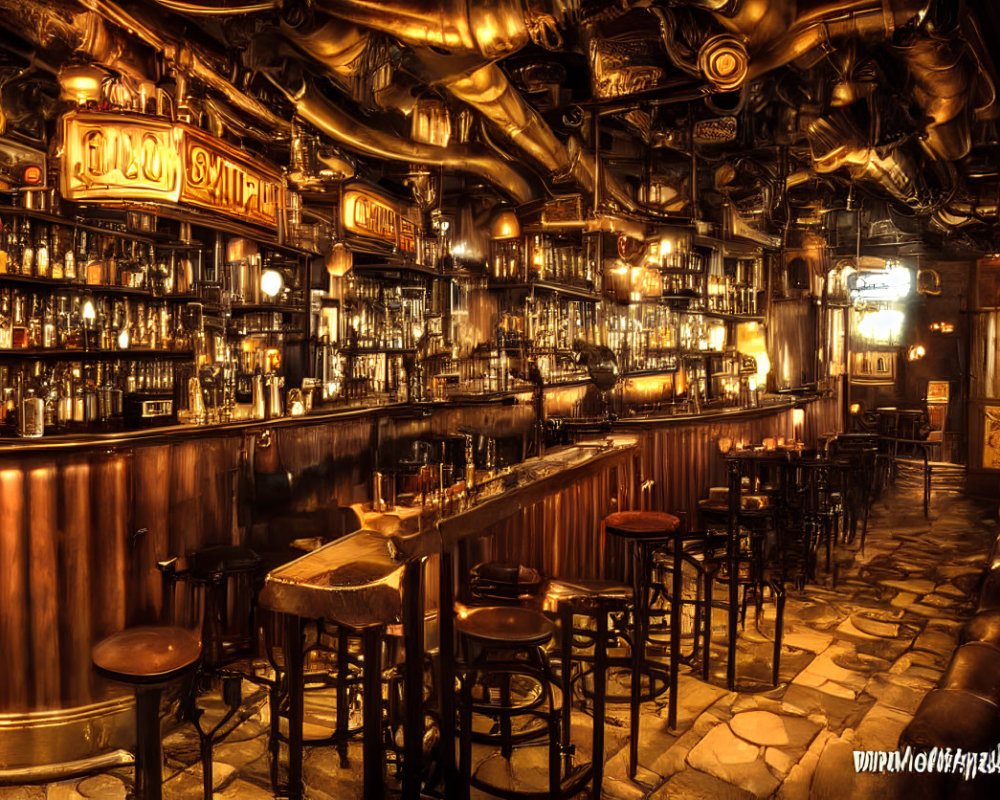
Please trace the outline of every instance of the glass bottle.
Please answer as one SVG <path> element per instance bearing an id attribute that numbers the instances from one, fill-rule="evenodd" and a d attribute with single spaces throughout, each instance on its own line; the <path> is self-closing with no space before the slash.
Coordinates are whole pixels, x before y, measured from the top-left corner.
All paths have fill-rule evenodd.
<path id="1" fill-rule="evenodd" d="M 38 438 L 44 435 L 44 401 L 40 394 L 35 380 L 22 374 L 21 385 L 21 394 L 18 412 L 18 435 L 23 438 Z M 36 362 L 36 370 L 41 366 Z"/>
<path id="2" fill-rule="evenodd" d="M 6 290 L 0 291 L 0 350 L 9 350 L 12 346 L 12 314 L 10 293 Z"/>
<path id="3" fill-rule="evenodd" d="M 33 275 L 35 254 L 33 245 L 30 221 L 26 219 L 21 222 L 19 242 L 20 260 L 20 274 L 24 276 L 29 276 Z"/>
<path id="4" fill-rule="evenodd" d="M 42 318 L 41 305 L 37 296 L 32 293 L 30 302 L 27 306 L 30 310 L 28 318 L 28 347 L 34 349 L 41 349 L 43 345 L 42 322 Z"/>
<path id="5" fill-rule="evenodd" d="M 41 278 L 48 278 L 50 274 L 49 230 L 49 225 L 38 225 L 37 230 L 37 238 L 35 242 L 35 276 Z"/>
<path id="6" fill-rule="evenodd" d="M 28 330 L 25 309 L 25 297 L 19 290 L 13 290 L 11 302 L 12 306 L 12 347 L 15 349 L 25 349 L 28 345 Z"/>
<path id="7" fill-rule="evenodd" d="M 102 255 L 102 250 L 99 243 L 100 241 L 99 237 L 91 235 L 88 240 L 85 264 L 85 282 L 89 285 L 101 285 L 105 283 L 104 275 L 105 271 L 105 264 Z"/>
<path id="8" fill-rule="evenodd" d="M 0 218 L 0 274 L 7 274 L 9 271 L 9 267 L 11 256 L 12 245 L 11 238 L 11 225 Z"/>
<path id="9" fill-rule="evenodd" d="M 53 349 L 58 346 L 56 316 L 53 305 L 53 299 L 51 296 L 46 298 L 43 305 L 42 318 L 42 347 L 49 349 Z"/>
<path id="10" fill-rule="evenodd" d="M 75 350 L 83 348 L 83 324 L 81 304 L 79 297 L 73 297 L 67 316 L 66 338 L 65 345 L 66 349 Z"/>

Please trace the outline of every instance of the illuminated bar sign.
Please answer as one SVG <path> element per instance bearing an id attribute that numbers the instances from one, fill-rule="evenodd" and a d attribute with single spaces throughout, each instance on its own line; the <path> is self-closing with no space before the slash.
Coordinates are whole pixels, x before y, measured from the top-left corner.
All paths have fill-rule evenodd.
<path id="1" fill-rule="evenodd" d="M 402 254 L 415 256 L 417 249 L 417 227 L 414 221 L 405 216 L 396 202 L 365 187 L 353 185 L 344 191 L 342 216 L 344 228 L 347 232 L 393 246 Z"/>
<path id="2" fill-rule="evenodd" d="M 261 226 L 277 227 L 285 187 L 278 173 L 252 160 L 235 148 L 195 128 L 154 118 L 106 113 L 70 113 L 63 118 L 62 193 L 66 199 L 77 201 L 104 201 L 139 200 L 189 204 Z"/>
<path id="3" fill-rule="evenodd" d="M 850 274 L 847 279 L 849 297 L 856 303 L 877 301 L 890 302 L 904 300 L 912 292 L 913 274 L 911 270 L 896 264 L 889 264 L 885 270 L 862 271 Z"/>

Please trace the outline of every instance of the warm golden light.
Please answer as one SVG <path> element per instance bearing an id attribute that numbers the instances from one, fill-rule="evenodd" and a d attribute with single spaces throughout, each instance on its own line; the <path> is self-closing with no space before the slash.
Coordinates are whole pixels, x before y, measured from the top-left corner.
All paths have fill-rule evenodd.
<path id="1" fill-rule="evenodd" d="M 851 414 L 854 415 L 859 414 L 861 410 L 861 406 L 860 403 L 852 403 L 849 408 Z"/>

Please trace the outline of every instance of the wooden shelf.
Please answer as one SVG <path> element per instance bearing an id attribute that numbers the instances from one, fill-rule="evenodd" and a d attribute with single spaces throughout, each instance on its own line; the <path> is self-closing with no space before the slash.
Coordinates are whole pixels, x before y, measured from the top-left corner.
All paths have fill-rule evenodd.
<path id="1" fill-rule="evenodd" d="M 510 283 L 494 282 L 488 283 L 488 290 L 497 292 L 510 291 L 518 291 L 527 292 L 536 291 L 547 292 L 590 301 L 599 301 L 603 298 L 599 293 L 580 287 L 546 281 L 533 281 L 529 282 Z"/>
<path id="2" fill-rule="evenodd" d="M 3 273 L 0 276 L 0 285 L 9 284 L 52 289 L 62 291 L 83 294 L 94 294 L 117 295 L 137 297 L 158 301 L 177 302 L 200 302 L 200 296 L 194 293 L 174 294 L 157 294 L 147 289 L 100 284 L 90 284 L 68 279 L 45 278 Z"/>
<path id="3" fill-rule="evenodd" d="M 21 359 L 85 360 L 109 360 L 149 358 L 169 360 L 194 359 L 194 351 L 162 351 L 137 349 L 115 350 L 50 349 L 30 348 L 22 349 L 0 350 L 0 360 L 16 358 Z"/>

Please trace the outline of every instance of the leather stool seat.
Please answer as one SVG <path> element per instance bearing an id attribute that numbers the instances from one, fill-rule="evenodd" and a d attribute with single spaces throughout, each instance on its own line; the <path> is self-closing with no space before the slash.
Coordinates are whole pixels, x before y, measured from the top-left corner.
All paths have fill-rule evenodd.
<path id="1" fill-rule="evenodd" d="M 132 683 L 151 683 L 171 680 L 181 672 L 195 666 L 201 654 L 201 643 L 198 635 L 184 628 L 172 626 L 141 626 L 126 629 L 111 635 L 96 644 L 92 651 L 92 659 L 95 666 L 108 677 L 121 682 Z"/>
<path id="2" fill-rule="evenodd" d="M 472 640 L 494 646 L 509 645 L 519 647 L 530 647 L 543 645 L 553 637 L 555 630 L 553 623 L 540 613 L 530 609 L 514 606 L 472 608 L 465 617 L 460 617 L 456 623 L 456 631 Z"/>
<path id="3" fill-rule="evenodd" d="M 204 579 L 215 573 L 240 572 L 248 572 L 256 570 L 261 565 L 261 557 L 255 552 L 249 548 L 236 545 L 216 545 L 200 549 L 190 554 L 187 560 L 190 574 L 195 578 Z"/>
<path id="4" fill-rule="evenodd" d="M 599 600 L 618 601 L 625 603 L 631 602 L 634 595 L 633 588 L 628 585 L 613 581 L 600 579 L 553 579 L 548 582 L 544 596 L 544 601 L 546 609 L 553 608 L 560 602 L 569 601 L 579 603 L 594 602 Z"/>
<path id="5" fill-rule="evenodd" d="M 986 611 L 981 611 L 969 620 L 961 631 L 959 638 L 960 645 L 972 642 L 981 642 L 990 644 L 1000 647 L 1000 608 Z"/>

